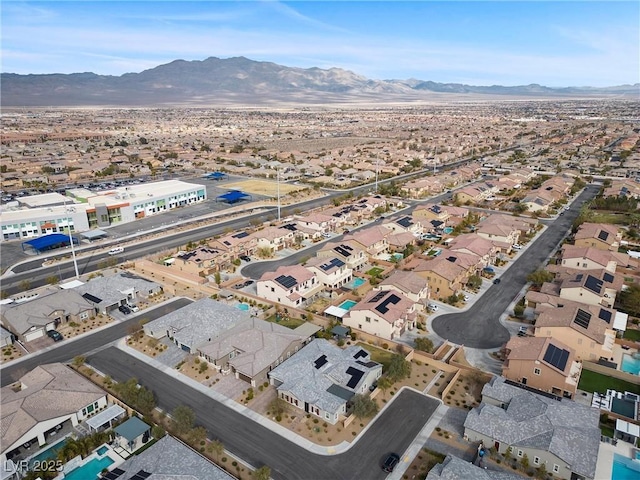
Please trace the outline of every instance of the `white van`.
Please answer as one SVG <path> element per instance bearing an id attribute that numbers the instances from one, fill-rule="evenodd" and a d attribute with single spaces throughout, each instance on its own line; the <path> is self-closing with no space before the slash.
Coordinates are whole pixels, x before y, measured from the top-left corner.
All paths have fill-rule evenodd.
<path id="1" fill-rule="evenodd" d="M 108 253 L 110 255 L 115 255 L 120 254 L 124 252 L 124 247 L 115 247 L 111 249 L 110 249 Z"/>

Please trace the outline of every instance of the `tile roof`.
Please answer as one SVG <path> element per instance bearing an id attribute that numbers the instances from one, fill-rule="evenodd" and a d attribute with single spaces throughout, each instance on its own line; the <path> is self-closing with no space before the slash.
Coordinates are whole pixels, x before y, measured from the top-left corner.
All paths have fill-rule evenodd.
<path id="1" fill-rule="evenodd" d="M 414 302 L 399 292 L 388 289 L 372 290 L 365 295 L 362 300 L 350 309 L 350 312 L 359 311 L 370 311 L 385 320 L 391 324 L 400 319 L 405 318 L 414 305 Z"/>
<path id="2" fill-rule="evenodd" d="M 387 278 L 380 282 L 380 286 L 392 285 L 403 291 L 414 294 L 418 294 L 427 287 L 427 283 L 424 278 L 411 271 L 394 270 L 394 272 Z"/>
<path id="3" fill-rule="evenodd" d="M 495 377 L 483 387 L 482 395 L 497 399 L 508 405 L 504 409 L 484 402 L 469 412 L 464 423 L 465 427 L 509 446 L 547 450 L 571 466 L 572 472 L 594 479 L 600 441 L 599 410 L 566 399 L 558 400 L 539 395 L 506 383 L 503 377 Z"/>
<path id="4" fill-rule="evenodd" d="M 424 480 L 518 480 L 522 480 L 521 476 L 506 471 L 496 470 L 486 470 L 462 459 L 449 454 L 442 463 L 434 466 L 427 474 Z"/>
<path id="5" fill-rule="evenodd" d="M 74 414 L 86 406 L 95 402 L 106 395 L 100 388 L 70 368 L 60 363 L 39 365 L 19 379 L 22 387 L 19 391 L 14 391 L 10 385 L 0 389 L 2 446 L 3 449 L 9 447 L 38 423 L 57 419 L 64 416 Z"/>

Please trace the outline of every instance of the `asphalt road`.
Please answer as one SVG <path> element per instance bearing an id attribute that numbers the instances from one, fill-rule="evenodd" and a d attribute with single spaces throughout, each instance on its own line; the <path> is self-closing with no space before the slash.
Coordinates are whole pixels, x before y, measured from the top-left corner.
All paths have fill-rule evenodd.
<path id="1" fill-rule="evenodd" d="M 151 309 L 141 311 L 139 315 L 134 316 L 124 321 L 114 324 L 108 328 L 83 337 L 59 343 L 52 349 L 35 356 L 27 358 L 23 361 L 13 362 L 0 369 L 0 383 L 3 387 L 14 382 L 37 366 L 43 364 L 59 362 L 68 362 L 77 356 L 83 355 L 101 348 L 127 335 L 130 326 L 138 323 L 142 320 L 154 320 L 173 311 L 188 305 L 192 300 L 185 298 L 178 298 L 172 301 Z"/>
<path id="2" fill-rule="evenodd" d="M 474 348 L 487 349 L 498 348 L 507 342 L 510 337 L 508 330 L 500 323 L 500 317 L 527 282 L 526 278 L 529 273 L 543 266 L 551 253 L 556 249 L 566 236 L 574 220 L 578 216 L 581 206 L 596 195 L 599 189 L 598 185 L 591 185 L 584 190 L 573 203 L 569 210 L 548 225 L 547 230 L 541 235 L 524 251 L 517 258 L 500 278 L 500 284 L 491 286 L 474 304 L 470 309 L 464 312 L 437 316 L 432 323 L 432 328 L 437 335 L 456 344 Z"/>
<path id="3" fill-rule="evenodd" d="M 338 455 L 326 456 L 312 453 L 258 423 L 219 403 L 175 378 L 111 346 L 89 357 L 88 363 L 119 382 L 135 377 L 140 384 L 155 392 L 159 407 L 168 413 L 180 405 L 189 406 L 196 414 L 196 423 L 206 428 L 209 438 L 220 440 L 227 450 L 256 468 L 267 464 L 271 470 L 271 477 L 275 479 L 300 480 L 343 480 L 385 478 L 386 474 L 380 470 L 380 464 L 388 452 L 393 451 L 401 454 L 406 450 L 438 406 L 438 401 L 413 391 L 406 390 L 399 394 L 369 428 L 365 434 L 346 452 Z"/>

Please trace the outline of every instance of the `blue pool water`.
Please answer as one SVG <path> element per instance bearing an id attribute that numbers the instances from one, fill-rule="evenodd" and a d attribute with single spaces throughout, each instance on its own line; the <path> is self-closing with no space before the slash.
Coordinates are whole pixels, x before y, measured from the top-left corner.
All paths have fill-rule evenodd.
<path id="1" fill-rule="evenodd" d="M 237 308 L 244 311 L 248 311 L 250 309 L 250 305 L 245 303 L 241 303 L 235 306 L 237 307 Z"/>
<path id="2" fill-rule="evenodd" d="M 340 304 L 339 307 L 345 310 L 349 310 L 354 306 L 358 303 L 357 302 L 352 300 L 346 300 Z"/>
<path id="3" fill-rule="evenodd" d="M 350 289 L 354 289 L 359 287 L 365 283 L 366 283 L 366 280 L 360 277 L 356 277 L 344 285 L 344 288 Z"/>
<path id="4" fill-rule="evenodd" d="M 105 454 L 108 450 L 108 447 L 104 446 L 102 446 L 97 450 L 97 454 L 101 456 Z"/>
<path id="5" fill-rule="evenodd" d="M 637 480 L 640 476 L 640 463 L 620 455 L 614 453 L 614 457 L 611 480 Z"/>
<path id="6" fill-rule="evenodd" d="M 621 369 L 622 371 L 636 375 L 640 375 L 640 359 L 633 358 L 633 357 L 625 353 L 622 358 Z"/>
<path id="7" fill-rule="evenodd" d="M 80 467 L 74 469 L 64 476 L 64 480 L 92 480 L 97 479 L 99 473 L 105 468 L 115 462 L 109 457 L 105 457 L 101 459 L 93 459 Z"/>
<path id="8" fill-rule="evenodd" d="M 47 449 L 41 452 L 29 460 L 32 465 L 34 461 L 35 462 L 42 462 L 46 460 L 51 460 L 56 458 L 59 450 L 65 445 L 66 441 L 62 440 L 54 444 Z"/>
<path id="9" fill-rule="evenodd" d="M 392 256 L 398 260 L 402 260 L 404 257 L 405 256 L 401 253 L 394 253 Z"/>
<path id="10" fill-rule="evenodd" d="M 451 227 L 446 227 L 443 229 L 443 233 L 448 234 L 450 234 L 455 230 Z"/>

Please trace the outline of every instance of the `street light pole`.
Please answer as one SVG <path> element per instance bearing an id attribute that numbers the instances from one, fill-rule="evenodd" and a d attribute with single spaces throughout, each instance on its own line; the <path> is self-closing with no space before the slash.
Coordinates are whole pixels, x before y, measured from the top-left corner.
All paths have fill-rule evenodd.
<path id="1" fill-rule="evenodd" d="M 277 168 L 277 212 L 278 222 L 280 222 L 281 218 L 281 210 L 280 193 L 279 172 L 279 165 Z"/>
<path id="2" fill-rule="evenodd" d="M 69 214 L 70 212 L 66 204 L 66 198 L 64 203 L 65 212 L 67 215 L 67 226 L 68 230 L 71 249 L 74 266 L 76 279 L 79 279 L 79 272 L 76 258 L 74 245 L 74 241 L 73 237 L 71 233 L 71 225 L 70 218 Z"/>
<path id="3" fill-rule="evenodd" d="M 376 157 L 376 165 L 375 188 L 375 193 L 378 193 L 378 181 L 379 163 L 379 159 L 380 158 Z"/>

